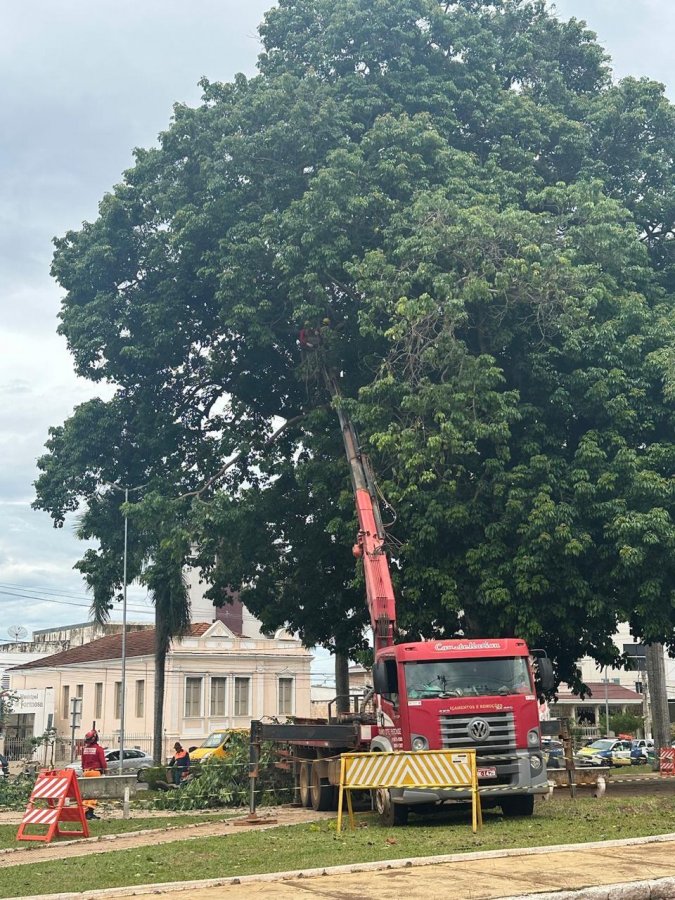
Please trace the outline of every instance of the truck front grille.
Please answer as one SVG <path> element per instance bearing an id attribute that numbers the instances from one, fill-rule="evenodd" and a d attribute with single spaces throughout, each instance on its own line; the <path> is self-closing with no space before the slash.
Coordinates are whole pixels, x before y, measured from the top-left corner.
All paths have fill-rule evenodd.
<path id="1" fill-rule="evenodd" d="M 481 765 L 500 760 L 506 762 L 506 758 L 516 753 L 516 731 L 512 712 L 451 716 L 441 716 L 441 741 L 443 747 L 464 747 L 476 751 L 476 763 Z M 487 735 L 481 739 L 475 735 L 475 731 L 482 732 L 487 731 Z M 478 727 L 472 727 L 472 723 L 478 723 Z"/>

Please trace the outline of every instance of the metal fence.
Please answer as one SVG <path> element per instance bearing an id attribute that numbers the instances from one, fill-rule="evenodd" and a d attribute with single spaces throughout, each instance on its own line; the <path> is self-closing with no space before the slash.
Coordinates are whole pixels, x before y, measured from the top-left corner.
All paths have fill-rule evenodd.
<path id="1" fill-rule="evenodd" d="M 71 753 L 74 748 L 74 759 L 79 760 L 84 744 L 83 735 L 78 734 L 72 749 L 70 735 L 50 733 L 41 739 L 4 737 L 4 753 L 10 762 L 19 763 L 32 763 L 42 767 L 65 765 L 71 762 Z M 138 749 L 150 754 L 153 752 L 153 735 L 130 733 L 125 735 L 124 745 L 126 749 Z M 111 734 L 99 734 L 99 743 L 106 750 L 119 748 L 119 732 Z M 165 736 L 162 749 L 162 760 L 168 760 L 173 753 L 173 739 Z"/>
<path id="2" fill-rule="evenodd" d="M 30 738 L 6 738 L 4 742 L 4 755 L 11 761 L 19 761 L 33 756 L 34 745 Z"/>

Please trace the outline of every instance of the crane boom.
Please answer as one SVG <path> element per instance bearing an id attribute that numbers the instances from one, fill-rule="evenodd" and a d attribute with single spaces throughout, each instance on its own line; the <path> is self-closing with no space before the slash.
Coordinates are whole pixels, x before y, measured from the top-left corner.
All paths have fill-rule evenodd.
<path id="1" fill-rule="evenodd" d="M 363 561 L 367 601 L 373 633 L 375 651 L 393 645 L 396 620 L 395 598 L 385 546 L 385 534 L 372 471 L 367 457 L 361 453 L 356 432 L 350 418 L 340 402 L 341 395 L 335 382 L 328 377 L 328 386 L 336 406 L 352 482 L 359 528 L 354 554 Z"/>

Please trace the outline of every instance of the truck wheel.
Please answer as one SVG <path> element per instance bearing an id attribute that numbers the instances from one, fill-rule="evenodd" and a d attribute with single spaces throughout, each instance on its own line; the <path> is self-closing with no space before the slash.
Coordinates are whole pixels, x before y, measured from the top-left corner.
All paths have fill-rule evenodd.
<path id="1" fill-rule="evenodd" d="M 381 824 L 387 827 L 400 826 L 406 826 L 408 821 L 409 806 L 402 804 L 396 804 L 392 802 L 390 791 L 385 788 L 374 790 L 374 794 L 375 808 L 378 814 Z"/>
<path id="2" fill-rule="evenodd" d="M 326 811 L 335 809 L 335 788 L 327 781 L 321 778 L 319 774 L 319 770 L 317 766 L 312 766 L 311 773 L 311 784 L 310 788 L 311 802 L 311 807 L 316 811 Z"/>
<path id="3" fill-rule="evenodd" d="M 310 808 L 312 804 L 310 786 L 310 770 L 311 762 L 303 762 L 300 764 L 299 777 L 299 794 L 301 806 L 305 808 Z"/>
<path id="4" fill-rule="evenodd" d="M 532 816 L 534 809 L 534 795 L 519 795 L 502 799 L 500 803 L 504 817 Z"/>

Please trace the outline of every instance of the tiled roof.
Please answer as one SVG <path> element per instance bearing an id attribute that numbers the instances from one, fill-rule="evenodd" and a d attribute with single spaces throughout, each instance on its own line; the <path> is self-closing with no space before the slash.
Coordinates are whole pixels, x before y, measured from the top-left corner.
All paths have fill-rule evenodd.
<path id="1" fill-rule="evenodd" d="M 642 702 L 642 695 L 622 685 L 602 682 L 598 683 L 588 682 L 587 686 L 590 690 L 592 694 L 586 696 L 584 701 L 582 701 L 579 695 L 568 691 L 560 691 L 556 702 L 592 702 L 593 703 L 604 702 L 605 698 L 612 701 L 622 701 L 636 704 Z"/>
<path id="2" fill-rule="evenodd" d="M 10 671 L 50 667 L 55 667 L 107 660 L 121 659 L 122 651 L 122 633 L 108 636 L 89 642 L 77 647 L 48 656 L 5 670 Z M 155 647 L 155 629 L 127 632 L 126 639 L 126 658 L 154 655 Z M 187 636 L 201 636 L 210 628 L 212 623 L 195 623 L 190 626 Z"/>

